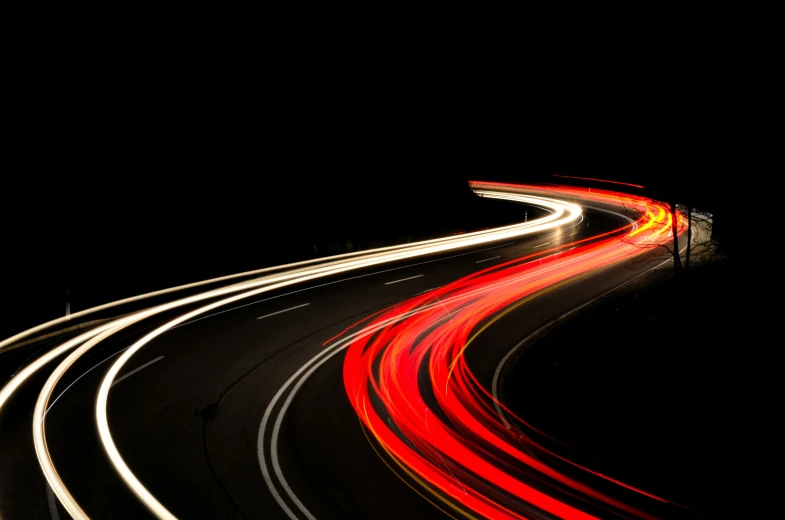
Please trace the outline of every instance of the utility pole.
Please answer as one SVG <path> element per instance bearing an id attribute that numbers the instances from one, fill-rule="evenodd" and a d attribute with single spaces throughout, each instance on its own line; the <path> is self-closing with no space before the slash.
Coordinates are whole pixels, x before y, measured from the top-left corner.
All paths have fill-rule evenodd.
<path id="1" fill-rule="evenodd" d="M 678 216 L 676 204 L 675 202 L 670 202 L 670 210 L 672 218 L 672 228 L 671 232 L 673 237 L 673 241 L 672 245 L 673 251 L 672 250 L 674 265 L 674 272 L 679 272 L 682 270 L 682 266 L 680 256 L 678 238 Z"/>

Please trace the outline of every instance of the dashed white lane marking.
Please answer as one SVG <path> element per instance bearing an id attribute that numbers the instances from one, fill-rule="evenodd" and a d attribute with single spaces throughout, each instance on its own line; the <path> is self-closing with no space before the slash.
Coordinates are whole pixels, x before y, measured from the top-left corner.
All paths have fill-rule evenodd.
<path id="1" fill-rule="evenodd" d="M 111 386 L 114 386 L 130 376 L 136 373 L 158 361 L 164 358 L 164 356 L 160 356 L 148 362 L 133 370 L 121 377 L 115 380 L 114 381 Z"/>
<path id="2" fill-rule="evenodd" d="M 255 318 L 258 320 L 286 312 L 300 308 L 310 305 L 310 303 L 306 303 L 300 305 L 289 308 L 268 314 Z"/>
<path id="3" fill-rule="evenodd" d="M 496 259 L 501 258 L 501 256 L 497 256 L 493 257 L 476 261 L 475 263 L 480 263 Z"/>
<path id="4" fill-rule="evenodd" d="M 385 285 L 388 285 L 405 281 L 417 278 L 424 276 L 424 274 L 419 274 L 421 275 L 418 275 L 406 278 L 388 282 L 385 283 Z"/>

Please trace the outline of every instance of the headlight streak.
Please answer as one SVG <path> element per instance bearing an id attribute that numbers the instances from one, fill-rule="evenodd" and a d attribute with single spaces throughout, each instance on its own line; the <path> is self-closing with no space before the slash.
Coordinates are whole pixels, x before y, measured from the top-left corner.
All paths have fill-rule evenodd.
<path id="1" fill-rule="evenodd" d="M 290 280 L 230 297 L 195 310 L 165 324 L 153 331 L 137 342 L 122 355 L 113 365 L 107 373 L 99 390 L 96 407 L 96 415 L 100 437 L 111 462 L 126 483 L 148 509 L 159 518 L 175 518 L 163 505 L 158 502 L 133 474 L 117 450 L 110 433 L 106 412 L 109 391 L 114 379 L 127 361 L 140 349 L 153 338 L 178 325 L 212 310 L 230 303 L 276 289 L 309 280 L 322 277 L 325 275 L 321 273 Z M 573 205 L 570 220 L 576 220 L 580 214 L 578 209 Z M 559 207 L 552 217 L 559 217 L 565 211 Z M 445 245 L 431 246 L 439 251 L 446 250 Z M 343 271 L 352 269 L 356 267 L 347 267 L 335 271 Z M 530 229 L 541 230 L 541 224 Z M 541 200 L 551 202 L 546 199 Z"/>
<path id="2" fill-rule="evenodd" d="M 18 372 L 0 391 L 0 413 L 5 404 L 19 387 L 30 377 L 47 364 L 69 350 L 109 328 L 114 324 L 108 323 L 84 333 L 60 345 L 45 353 Z"/>
<path id="3" fill-rule="evenodd" d="M 57 366 L 44 385 L 36 402 L 33 417 L 33 438 L 36 454 L 41 468 L 47 481 L 65 509 L 75 519 L 80 520 L 89 518 L 74 499 L 59 477 L 49 454 L 45 436 L 45 415 L 48 409 L 49 400 L 58 381 L 73 363 L 85 352 L 117 331 L 134 322 L 144 318 L 140 317 L 136 320 L 127 320 L 96 335 L 70 354 L 64 361 Z"/>
<path id="4" fill-rule="evenodd" d="M 215 278 L 151 292 L 126 298 L 87 309 L 42 324 L 0 341 L 0 351 L 31 336 L 36 333 L 79 318 L 122 305 L 210 284 L 277 271 L 297 269 L 317 263 L 324 266 L 339 264 L 350 258 L 394 251 L 406 248 L 431 245 L 443 243 L 452 243 L 456 237 L 442 237 L 409 244 L 383 247 L 367 251 L 350 252 L 332 256 L 326 259 L 315 259 L 259 269 Z M 458 238 L 475 237 L 513 229 L 519 230 L 532 224 L 541 224 L 550 222 L 555 219 L 552 216 L 527 223 L 515 224 L 489 230 L 467 233 Z M 506 199 L 522 203 L 542 203 L 546 206 L 551 206 L 551 211 L 560 208 L 564 212 L 565 204 L 561 201 L 530 196 L 526 198 Z M 242 290 L 242 281 L 240 286 L 237 290 Z M 575 210 L 574 205 L 568 210 Z"/>
<path id="5" fill-rule="evenodd" d="M 113 364 L 102 383 L 96 406 L 96 419 L 104 448 L 118 473 L 141 501 L 159 518 L 175 518 L 142 485 L 126 465 L 113 443 L 106 418 L 108 392 L 114 378 L 134 353 L 152 338 L 200 314 L 238 300 L 297 283 L 380 264 L 518 237 L 551 229 L 576 221 L 580 216 L 580 208 L 573 204 L 537 196 L 521 194 L 512 200 L 525 203 L 535 203 L 552 208 L 553 213 L 545 217 L 520 224 L 415 243 L 344 255 L 333 257 L 313 267 L 301 267 L 188 297 L 132 314 L 105 324 L 51 350 L 18 373 L 0 392 L 0 409 L 18 387 L 39 369 L 57 357 L 82 344 L 53 371 L 39 395 L 33 417 L 33 434 L 36 453 L 46 479 L 65 509 L 75 518 L 88 518 L 70 494 L 54 468 L 46 443 L 44 418 L 53 392 L 60 379 L 73 364 L 91 348 L 118 331 L 153 315 L 187 305 L 256 287 L 262 287 L 227 298 L 184 315 L 160 327 L 132 346 Z M 74 314 L 72 318 L 130 302 L 187 288 L 261 272 L 279 270 L 286 266 L 281 266 L 205 281 L 125 299 Z M 59 319 L 21 333 L 0 343 L 0 348 L 10 345 L 43 329 L 68 320 Z M 288 266 L 301 266 L 315 262 L 307 261 Z"/>
<path id="6" fill-rule="evenodd" d="M 82 312 L 86 314 L 120 304 L 187 288 L 267 271 L 280 271 L 260 279 L 248 281 L 155 307 L 108 323 L 81 335 L 48 352 L 20 371 L 0 392 L 0 411 L 7 400 L 19 386 L 37 370 L 69 350 L 82 345 L 55 369 L 39 395 L 34 416 L 34 433 L 36 452 L 47 480 L 61 501 L 73 500 L 54 469 L 47 450 L 43 420 L 51 394 L 60 378 L 77 359 L 91 348 L 123 328 L 155 314 L 208 299 L 243 291 L 247 291 L 197 309 L 169 322 L 147 335 L 129 348 L 112 366 L 102 382 L 96 406 L 96 416 L 102 441 L 111 461 L 123 479 L 146 506 L 160 518 L 174 518 L 138 481 L 122 459 L 113 443 L 106 418 L 106 411 L 109 389 L 113 381 L 133 354 L 153 338 L 197 316 L 233 302 L 279 288 L 360 268 L 398 260 L 447 251 L 452 249 L 486 243 L 543 231 L 577 220 L 581 209 L 576 205 L 522 193 L 526 190 L 571 197 L 578 199 L 584 198 L 600 202 L 633 207 L 637 210 L 643 207 L 651 208 L 652 201 L 606 192 L 594 191 L 588 198 L 586 192 L 578 189 L 528 186 L 514 186 L 520 192 L 512 195 L 475 188 L 477 192 L 488 198 L 496 198 L 551 206 L 553 213 L 545 217 L 522 224 L 417 243 L 343 255 L 323 260 L 310 261 L 270 268 L 192 284 L 131 298 Z M 509 308 L 509 301 L 506 307 L 500 303 L 517 291 L 521 292 L 520 284 L 531 286 L 537 282 L 529 279 L 536 273 L 528 273 L 524 276 L 492 281 L 486 276 L 515 267 L 521 259 L 488 268 L 464 279 L 467 284 L 476 284 L 481 287 L 467 292 L 468 286 L 462 288 L 460 295 L 446 295 L 447 288 L 433 289 L 420 297 L 436 301 L 432 304 L 415 306 L 416 311 L 405 314 L 393 313 L 393 318 L 385 320 L 391 311 L 381 315 L 363 330 L 377 330 L 386 329 L 384 336 L 398 323 L 425 314 L 408 327 L 421 327 L 429 320 L 433 320 L 440 312 L 445 313 L 435 322 L 431 321 L 431 325 L 448 326 L 454 319 L 465 320 L 461 334 L 443 332 L 445 339 L 451 334 L 455 337 L 464 337 L 464 346 L 457 350 L 442 345 L 440 355 L 447 351 L 450 361 L 446 377 L 439 371 L 439 377 L 443 378 L 444 392 L 437 395 L 440 407 L 453 405 L 451 420 L 458 423 L 464 414 L 478 413 L 463 401 L 487 399 L 489 393 L 479 386 L 466 365 L 461 354 L 472 340 L 462 334 L 472 328 L 466 318 L 463 308 L 472 308 L 485 300 L 480 309 L 489 313 L 482 319 L 491 319 L 490 315 L 498 315 L 499 309 Z M 535 274 L 544 276 L 546 283 L 536 294 L 540 294 L 557 283 L 560 278 L 568 279 L 602 267 L 602 261 L 609 265 L 622 259 L 619 255 L 609 260 L 596 244 L 589 244 L 572 251 L 575 258 L 562 252 L 543 258 L 543 254 L 563 249 L 565 245 L 538 252 L 535 256 L 541 258 L 538 265 L 542 269 Z M 436 485 L 421 473 L 418 468 L 413 468 L 406 459 L 406 451 L 402 457 L 378 439 L 389 435 L 385 422 L 381 421 L 382 429 L 375 429 L 368 425 L 375 412 L 369 401 L 363 400 L 363 414 L 357 414 L 381 446 L 413 479 L 426 487 L 454 511 L 468 515 L 463 508 L 455 505 L 455 498 L 445 491 L 442 486 Z M 297 383 L 285 402 L 276 420 L 272 441 L 271 455 L 275 474 L 280 484 L 302 512 L 312 518 L 286 483 L 277 461 L 277 434 L 284 414 L 299 387 L 304 383 L 305 379 L 325 361 L 344 349 L 368 337 L 362 334 L 352 334 L 348 343 L 341 340 L 325 349 L 320 355 L 326 355 Z M 472 506 L 484 507 L 488 504 L 486 498 L 467 498 L 475 490 L 458 479 L 466 473 L 459 468 L 460 463 L 444 455 L 443 451 L 430 446 L 430 450 L 417 446 L 427 452 L 438 457 L 438 468 L 444 468 L 441 483 L 446 483 L 449 490 L 461 489 Z M 652 233 L 635 233 L 645 237 L 640 240 L 636 237 L 635 244 L 639 245 L 647 241 L 652 242 L 667 230 L 670 236 L 670 211 L 663 213 L 661 205 L 655 205 L 658 211 L 644 217 L 642 225 L 649 225 L 644 231 L 654 228 Z M 266 424 L 275 404 L 279 400 L 289 382 L 276 395 L 265 414 L 259 434 L 259 456 L 265 480 L 282 508 L 293 518 L 297 517 L 278 496 L 266 465 L 262 444 Z M 384 390 L 386 396 L 405 395 L 411 390 L 402 385 L 402 381 L 417 384 L 417 378 L 405 380 L 386 374 L 391 380 L 383 379 L 381 386 L 371 383 L 376 392 Z M 53 324 L 65 321 L 60 319 L 24 332 L 0 343 L 0 349 Z M 395 359 L 395 363 L 412 363 L 416 366 L 424 365 L 426 356 L 408 358 L 399 353 L 387 359 Z M 87 518 L 76 502 L 71 503 L 71 509 L 64 503 L 65 508 L 76 518 Z M 523 517 L 512 509 L 497 503 L 497 509 L 514 518 Z M 564 505 L 543 494 L 541 501 L 558 509 Z M 451 424 L 443 425 L 439 419 L 433 418 L 431 424 L 437 423 L 437 433 L 442 436 L 444 428 L 449 429 Z M 571 483 L 576 490 L 590 493 L 591 489 L 576 481 Z M 292 377 L 291 382 L 319 359 L 314 358 Z M 567 260 L 557 266 L 551 265 L 555 258 Z M 680 229 L 686 224 L 683 216 L 678 214 Z M 481 183 L 494 189 L 503 187 L 497 184 Z M 438 372 L 432 370 L 433 355 L 428 368 L 432 376 Z M 566 245 L 577 244 L 597 239 L 593 237 Z M 422 457 L 422 464 L 427 466 L 429 462 L 427 457 Z M 322 262 L 313 267 L 301 267 L 315 262 Z M 473 510 L 478 510 L 459 500 L 461 504 Z M 618 239 L 610 238 L 605 241 L 619 243 Z M 603 496 L 592 496 L 596 500 L 603 501 Z M 559 268 L 566 268 L 564 272 L 553 273 Z M 628 257 L 641 252 L 639 247 Z M 403 336 L 409 339 L 413 338 L 411 332 Z M 502 292 L 491 298 L 488 293 Z M 575 274 L 564 277 L 573 268 Z M 416 410 L 410 409 L 406 413 L 415 414 Z M 640 228 L 635 225 L 632 230 L 637 232 Z M 667 225 L 663 221 L 666 214 L 668 219 Z M 623 510 L 625 505 L 614 504 Z M 531 443 L 531 447 L 536 445 L 533 441 L 524 439 Z M 549 468 L 539 468 L 547 473 Z M 601 475 L 605 480 L 614 480 Z M 588 269 L 586 264 L 595 265 Z M 285 267 L 291 270 L 281 272 Z M 425 429 L 431 433 L 430 426 Z M 427 342 L 433 337 L 428 335 Z M 453 396 L 458 389 L 459 395 Z M 430 481 L 430 486 L 423 484 Z M 445 494 L 450 496 L 446 501 Z M 606 498 L 606 502 L 614 500 Z"/>
<path id="7" fill-rule="evenodd" d="M 351 338 L 344 363 L 344 380 L 347 394 L 363 424 L 390 455 L 437 491 L 437 498 L 465 506 L 481 515 L 493 518 L 519 518 L 544 512 L 568 518 L 589 518 L 601 511 L 617 516 L 654 517 L 642 507 L 681 507 L 571 461 L 541 446 L 526 432 L 527 425 L 517 417 L 521 429 L 509 428 L 495 408 L 503 406 L 475 379 L 462 353 L 487 326 L 526 301 L 575 278 L 641 253 L 647 247 L 667 241 L 673 215 L 661 204 L 644 198 L 609 192 L 553 187 L 544 191 L 637 208 L 642 214 L 640 225 L 630 231 L 624 239 L 609 238 L 550 256 L 538 262 L 519 263 L 511 262 L 490 268 L 410 300 L 376 317 L 364 330 L 375 331 Z M 547 464 L 555 459 L 568 463 L 580 471 L 568 474 L 557 464 Z M 456 296 L 487 287 L 479 297 L 457 301 Z M 679 233 L 685 230 L 683 216 L 679 215 Z M 499 280 L 516 280 L 510 285 L 500 286 Z M 618 485 L 612 496 L 603 491 L 608 489 Z M 435 406 L 443 415 L 429 412 Z"/>

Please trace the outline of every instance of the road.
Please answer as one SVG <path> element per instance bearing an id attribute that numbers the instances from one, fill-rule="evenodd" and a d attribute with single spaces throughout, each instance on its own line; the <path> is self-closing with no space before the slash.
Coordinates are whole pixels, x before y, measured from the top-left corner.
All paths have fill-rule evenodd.
<path id="1" fill-rule="evenodd" d="M 96 400 L 108 369 L 145 335 L 187 312 L 221 300 L 218 296 L 156 313 L 129 325 L 79 356 L 54 386 L 45 411 L 44 444 L 59 479 L 86 516 L 93 518 L 142 518 L 155 516 L 144 492 L 164 507 L 158 517 L 201 518 L 374 518 L 460 516 L 474 508 L 460 505 L 460 495 L 471 496 L 467 483 L 457 474 L 450 490 L 424 491 L 423 479 L 400 453 L 394 457 L 388 452 L 394 440 L 370 428 L 347 395 L 346 350 L 337 350 L 337 342 L 413 298 L 435 298 L 457 281 L 522 265 L 528 266 L 563 255 L 578 254 L 585 245 L 598 244 L 604 233 L 630 228 L 628 218 L 608 211 L 613 205 L 583 199 L 583 217 L 552 229 L 339 272 L 271 290 L 201 312 L 146 342 L 116 373 L 106 411 L 111 437 L 132 475 L 123 479 L 107 453 L 105 438 L 96 422 Z M 506 311 L 463 357 L 480 386 L 490 391 L 500 363 L 518 342 L 558 317 L 663 263 L 646 278 L 664 276 L 669 265 L 662 249 L 640 248 L 633 257 L 622 257 L 594 266 L 575 261 L 585 272 L 567 273 L 565 283 L 553 279 L 528 302 L 511 309 L 522 293 L 511 294 L 487 318 Z M 0 515 L 4 518 L 68 518 L 70 514 L 47 486 L 30 429 L 43 386 L 63 358 L 59 356 L 21 385 L 0 411 L 3 465 L 0 471 Z M 623 517 L 620 509 L 573 497 L 562 488 L 558 494 L 570 506 L 600 517 Z M 541 506 L 534 508 L 508 493 L 496 502 L 534 517 L 555 517 Z M 635 496 L 631 501 L 637 516 L 663 512 L 661 505 Z M 26 357 L 55 343 L 51 343 L 6 354 L 7 366 L 21 366 Z M 376 394 L 381 419 L 391 425 L 404 421 Z M 626 492 L 604 484 L 603 491 L 623 501 Z M 135 496 L 129 477 L 144 485 Z M 447 473 L 455 470 L 454 462 L 441 463 Z M 580 200 L 573 192 L 564 200 Z M 301 368 L 316 367 L 310 374 Z"/>

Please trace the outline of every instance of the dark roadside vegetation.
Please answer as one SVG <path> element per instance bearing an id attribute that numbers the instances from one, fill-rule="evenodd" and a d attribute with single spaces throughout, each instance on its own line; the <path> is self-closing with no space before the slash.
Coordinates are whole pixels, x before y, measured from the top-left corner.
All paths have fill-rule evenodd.
<path id="1" fill-rule="evenodd" d="M 765 472 L 760 471 L 773 447 L 764 441 L 765 424 L 772 420 L 771 395 L 768 391 L 766 343 L 759 334 L 764 301 L 748 297 L 749 272 L 734 256 L 691 268 L 650 285 L 639 286 L 604 299 L 538 338 L 508 366 L 502 395 L 521 418 L 593 460 L 594 467 L 624 482 L 718 518 L 759 518 L 767 500 Z"/>

